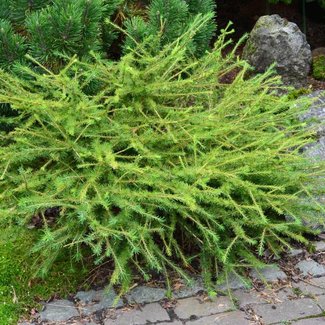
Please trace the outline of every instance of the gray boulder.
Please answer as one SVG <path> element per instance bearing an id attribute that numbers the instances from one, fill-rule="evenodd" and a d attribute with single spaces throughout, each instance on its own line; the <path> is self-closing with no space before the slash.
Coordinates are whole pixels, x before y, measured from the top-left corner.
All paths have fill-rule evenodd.
<path id="1" fill-rule="evenodd" d="M 249 38 L 245 46 L 243 53 L 243 57 L 254 67 L 256 72 L 261 73 L 265 71 L 269 66 L 275 63 L 277 73 L 282 76 L 282 80 L 285 84 L 300 88 L 306 85 L 308 75 L 311 67 L 312 57 L 310 46 L 307 42 L 306 38 L 297 25 L 282 18 L 278 15 L 269 15 L 260 17 L 250 34 Z"/>
<path id="2" fill-rule="evenodd" d="M 310 160 L 320 164 L 324 164 L 325 160 L 325 92 L 320 91 L 316 91 L 308 95 L 308 97 L 314 100 L 311 106 L 306 113 L 301 116 L 301 121 L 309 121 L 307 126 L 314 129 L 317 133 L 317 140 L 313 143 L 307 146 L 303 150 L 303 154 Z M 312 228 L 320 230 L 325 231 L 325 195 L 321 195 L 315 198 L 318 203 L 320 207 L 323 207 L 323 209 L 319 209 L 319 212 L 312 215 L 306 216 L 305 223 Z M 324 174 L 318 177 L 320 190 L 325 191 L 325 171 Z M 305 200 L 310 202 L 310 198 L 306 197 Z"/>

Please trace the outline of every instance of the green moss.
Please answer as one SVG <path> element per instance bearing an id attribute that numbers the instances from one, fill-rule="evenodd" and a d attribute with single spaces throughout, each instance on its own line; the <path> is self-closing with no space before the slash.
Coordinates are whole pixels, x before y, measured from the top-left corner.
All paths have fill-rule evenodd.
<path id="1" fill-rule="evenodd" d="M 83 281 L 87 272 L 86 267 L 72 263 L 71 259 L 63 253 L 45 279 L 35 277 L 35 257 L 30 252 L 40 232 L 16 227 L 11 227 L 0 232 L 0 325 L 16 324 L 19 317 L 28 311 L 31 307 L 35 307 L 39 301 L 46 299 L 55 294 L 65 297 L 68 293 L 73 292 L 77 289 L 79 284 Z"/>
<path id="2" fill-rule="evenodd" d="M 324 80 L 325 80 L 325 56 L 323 55 L 322 55 L 315 57 L 313 60 L 313 75 L 315 79 Z"/>
<path id="3" fill-rule="evenodd" d="M 302 88 L 298 89 L 293 89 L 293 90 L 289 92 L 287 96 L 289 100 L 293 100 L 297 99 L 301 96 L 310 94 L 311 92 L 312 94 L 312 89 L 308 88 Z"/>

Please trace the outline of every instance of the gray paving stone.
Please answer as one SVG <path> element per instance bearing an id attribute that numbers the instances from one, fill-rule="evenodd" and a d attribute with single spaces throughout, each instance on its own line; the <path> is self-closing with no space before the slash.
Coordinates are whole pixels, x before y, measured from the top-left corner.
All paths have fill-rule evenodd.
<path id="1" fill-rule="evenodd" d="M 316 241 L 318 242 L 313 242 L 314 247 L 315 245 L 316 252 L 320 252 L 325 251 L 325 241 Z"/>
<path id="2" fill-rule="evenodd" d="M 292 323 L 292 325 L 324 325 L 325 323 L 325 317 L 320 317 L 322 318 L 312 318 L 300 320 Z"/>
<path id="3" fill-rule="evenodd" d="M 321 295 L 323 296 L 319 296 L 316 298 L 316 302 L 323 310 L 324 312 L 325 310 L 325 295 Z"/>
<path id="4" fill-rule="evenodd" d="M 172 322 L 167 322 L 159 323 L 159 325 L 182 325 L 184 324 L 180 321 L 176 320 Z"/>
<path id="5" fill-rule="evenodd" d="M 232 293 L 234 297 L 237 301 L 238 305 L 239 308 L 243 308 L 249 305 L 254 304 L 262 303 L 264 302 L 261 297 L 259 293 L 254 290 L 249 291 L 247 290 L 236 290 L 232 292 Z"/>
<path id="6" fill-rule="evenodd" d="M 292 249 L 291 251 L 290 249 L 289 256 L 294 257 L 295 257 L 303 253 L 305 251 L 302 249 Z"/>
<path id="7" fill-rule="evenodd" d="M 188 319 L 193 316 L 200 317 L 220 313 L 234 309 L 234 305 L 229 298 L 225 296 L 215 298 L 213 301 L 208 301 L 202 302 L 197 298 L 191 297 L 193 298 L 188 298 L 179 300 L 174 311 L 178 317 L 178 318 L 183 319 Z"/>
<path id="8" fill-rule="evenodd" d="M 151 323 L 160 322 L 167 322 L 171 320 L 166 310 L 161 307 L 158 303 L 152 303 L 142 307 L 141 310 L 137 309 L 126 311 L 118 311 L 116 314 L 116 319 L 107 319 L 104 321 L 104 325 L 144 325 L 148 322 L 153 322 Z"/>
<path id="9" fill-rule="evenodd" d="M 166 293 L 166 289 L 148 287 L 146 286 L 139 286 L 133 289 L 132 289 L 130 293 L 126 296 L 127 300 L 131 303 L 135 302 L 140 304 L 143 303 L 147 303 L 156 302 L 161 300 L 165 298 Z"/>
<path id="10" fill-rule="evenodd" d="M 284 280 L 288 277 L 286 275 L 278 266 L 274 265 L 270 265 L 262 269 L 257 270 L 253 270 L 249 273 L 252 277 L 263 281 L 272 282 L 279 280 Z"/>
<path id="11" fill-rule="evenodd" d="M 115 304 L 115 300 L 117 297 L 116 292 L 112 289 L 108 291 L 104 290 L 100 290 L 96 291 L 94 290 L 86 291 L 81 291 L 76 294 L 75 297 L 80 302 L 78 307 L 81 314 L 84 315 L 89 315 L 98 311 L 101 310 L 114 307 L 118 308 L 123 306 L 123 302 L 120 298 Z"/>
<path id="12" fill-rule="evenodd" d="M 296 288 L 300 290 L 302 294 L 307 295 L 307 294 L 312 295 L 320 295 L 325 294 L 325 277 L 321 277 L 319 278 L 315 278 L 308 280 L 308 283 L 301 281 L 297 283 L 292 283 L 293 288 Z"/>
<path id="13" fill-rule="evenodd" d="M 54 322 L 70 320 L 68 319 L 79 316 L 78 310 L 77 310 L 75 306 L 71 301 L 65 300 L 58 300 L 45 304 L 44 309 L 44 310 L 40 312 L 40 320 L 43 321 L 50 321 Z"/>
<path id="14" fill-rule="evenodd" d="M 263 318 L 264 324 L 271 324 L 279 322 L 289 321 L 294 320 L 301 318 L 310 316 L 319 315 L 322 311 L 313 300 L 308 298 L 293 300 L 289 300 L 279 304 L 270 304 L 256 305 L 252 305 L 252 309 L 254 310 L 256 314 Z"/>
<path id="15" fill-rule="evenodd" d="M 258 292 L 255 290 L 246 291 L 248 290 L 237 290 L 232 292 L 233 296 L 237 301 L 239 308 L 243 308 L 253 304 L 260 304 L 274 302 L 282 302 L 289 299 L 289 297 L 295 296 L 291 288 L 285 288 L 277 292 L 267 289 L 263 290 L 262 292 Z"/>
<path id="16" fill-rule="evenodd" d="M 228 278 L 228 282 L 225 282 L 216 286 L 216 289 L 222 291 L 226 291 L 229 289 L 235 290 L 238 289 L 247 289 L 251 287 L 251 286 L 247 279 L 245 283 L 245 281 L 234 274 L 230 274 L 230 275 Z"/>
<path id="17" fill-rule="evenodd" d="M 325 266 L 318 263 L 313 260 L 302 260 L 304 261 L 300 261 L 296 266 L 302 273 L 305 276 L 309 275 L 314 276 L 325 276 Z"/>
<path id="18" fill-rule="evenodd" d="M 178 290 L 173 291 L 173 297 L 178 298 L 185 298 L 189 297 L 194 296 L 200 291 L 203 291 L 204 289 L 203 281 L 201 279 L 197 279 L 190 285 L 185 285 Z"/>
<path id="19" fill-rule="evenodd" d="M 188 325 L 240 325 L 248 325 L 251 323 L 246 319 L 246 315 L 244 312 L 238 311 L 234 311 L 232 312 L 224 313 L 210 316 L 201 318 L 194 321 L 191 321 L 185 323 Z"/>

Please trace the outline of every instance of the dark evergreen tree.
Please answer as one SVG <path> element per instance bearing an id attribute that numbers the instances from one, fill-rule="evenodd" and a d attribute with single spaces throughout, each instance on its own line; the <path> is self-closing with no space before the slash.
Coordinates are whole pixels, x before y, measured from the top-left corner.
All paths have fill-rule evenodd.
<path id="1" fill-rule="evenodd" d="M 200 1 L 196 0 L 153 0 L 149 6 L 147 19 L 145 20 L 139 17 L 135 17 L 127 20 L 125 24 L 128 35 L 124 45 L 124 50 L 126 51 L 130 48 L 134 47 L 135 42 L 140 42 L 146 37 L 153 34 L 161 34 L 160 42 L 162 46 L 174 40 L 186 31 L 186 30 L 195 17 L 199 14 L 205 14 L 213 12 L 215 8 L 215 1 L 211 0 L 204 0 Z M 195 35 L 192 42 L 189 47 L 192 53 L 198 56 L 202 55 L 209 47 L 209 44 L 214 34 L 216 27 L 212 17 Z"/>
<path id="2" fill-rule="evenodd" d="M 150 1 L 126 0 L 0 0 L 0 26 L 1 30 L 0 45 L 0 67 L 8 69 L 18 62 L 22 62 L 27 53 L 49 68 L 58 70 L 65 61 L 63 58 L 75 55 L 82 59 L 86 59 L 91 51 L 105 54 L 109 54 L 111 45 L 118 36 L 117 28 L 106 22 L 111 19 L 115 24 L 125 25 L 131 37 L 127 37 L 124 48 L 134 47 L 135 43 L 132 37 L 136 40 L 143 40 L 147 35 L 161 34 L 161 46 L 176 39 L 184 32 L 197 14 L 205 14 L 214 10 L 214 0 L 154 0 Z M 215 28 L 212 18 L 206 25 L 194 38 L 191 51 L 197 55 L 201 55 L 207 49 Z"/>

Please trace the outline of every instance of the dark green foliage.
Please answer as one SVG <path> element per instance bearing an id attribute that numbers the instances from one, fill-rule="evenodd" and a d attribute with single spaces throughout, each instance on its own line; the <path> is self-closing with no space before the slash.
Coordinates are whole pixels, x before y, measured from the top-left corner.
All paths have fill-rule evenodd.
<path id="1" fill-rule="evenodd" d="M 0 19 L 8 19 L 10 14 L 10 0 L 1 0 L 0 3 Z"/>
<path id="2" fill-rule="evenodd" d="M 10 13 L 9 17 L 16 25 L 21 26 L 24 24 L 25 17 L 29 15 L 29 14 L 45 7 L 52 2 L 49 0 L 5 0 L 5 2 L 9 3 Z"/>
<path id="3" fill-rule="evenodd" d="M 27 47 L 25 43 L 25 39 L 19 35 L 14 33 L 11 23 L 8 21 L 0 18 L 0 67 L 11 67 L 14 63 L 23 61 L 26 51 Z"/>
<path id="4" fill-rule="evenodd" d="M 236 49 L 223 58 L 226 32 L 220 37 L 213 51 L 198 59 L 188 58 L 187 49 L 197 31 L 206 25 L 211 15 L 194 21 L 187 33 L 157 54 L 150 46 L 156 47 L 156 38 L 150 38 L 136 50 L 122 57 L 119 62 L 104 62 L 99 60 L 92 64 L 81 63 L 74 59 L 59 73 L 36 73 L 26 67 L 23 72 L 33 77 L 29 82 L 1 71 L 0 76 L 0 101 L 8 102 L 21 113 L 21 126 L 2 138 L 10 143 L 0 149 L 0 223 L 16 222 L 24 226 L 34 214 L 42 214 L 48 207 L 60 207 L 60 215 L 54 225 L 45 224 L 43 236 L 34 249 L 46 259 L 44 272 L 63 249 L 69 248 L 76 259 L 82 258 L 81 247 L 89 246 L 98 263 L 110 258 L 114 263 L 114 271 L 110 279 L 111 284 L 122 283 L 122 292 L 129 288 L 135 268 L 147 280 L 153 270 L 166 274 L 171 267 L 185 276 L 182 270 L 199 261 L 207 283 L 218 269 L 230 270 L 236 267 L 259 264 L 257 257 L 267 249 L 275 253 L 289 246 L 288 239 L 303 241 L 301 217 L 314 211 L 313 202 L 300 201 L 304 192 L 313 193 L 316 188 L 324 190 L 324 184 L 317 184 L 317 175 L 324 173 L 324 165 L 308 162 L 299 152 L 301 147 L 312 141 L 311 134 L 296 117 L 304 111 L 304 100 L 298 102 L 273 94 L 272 89 L 278 89 L 279 78 L 271 78 L 271 72 L 246 79 L 247 65 L 234 56 Z M 223 84 L 224 77 L 235 70 L 239 73 L 232 84 Z M 97 83 L 97 91 L 89 96 L 88 89 L 91 83 Z M 293 222 L 287 222 L 283 215 L 292 215 Z"/>
<path id="5" fill-rule="evenodd" d="M 148 16 L 146 21 L 140 17 L 131 18 L 125 22 L 126 30 L 130 37 L 127 37 L 124 47 L 125 51 L 135 46 L 135 42 L 140 42 L 150 35 L 161 35 L 160 40 L 160 46 L 157 47 L 157 51 L 164 45 L 171 42 L 184 33 L 195 17 L 199 14 L 207 14 L 214 13 L 215 5 L 213 0 L 206 0 L 202 1 L 192 0 L 153 0 L 148 8 Z M 193 41 L 189 45 L 189 51 L 198 56 L 203 55 L 207 49 L 216 29 L 215 23 L 212 16 L 197 34 L 193 37 Z"/>
<path id="6" fill-rule="evenodd" d="M 2 37 L 0 39 L 0 67 L 10 70 L 13 64 L 21 62 L 25 54 L 29 54 L 49 68 L 58 70 L 67 61 L 66 57 L 76 55 L 83 60 L 89 58 L 90 51 L 97 52 L 109 57 L 111 44 L 119 37 L 116 28 L 106 22 L 113 18 L 114 23 L 122 24 L 128 17 L 132 20 L 127 22 L 128 32 L 138 40 L 142 40 L 145 36 L 161 33 L 161 46 L 174 40 L 181 35 L 197 14 L 204 14 L 214 12 L 213 0 L 198 1 L 170 0 L 166 1 L 156 0 L 148 2 L 149 6 L 147 10 L 139 10 L 139 1 L 113 0 L 0 0 L 0 12 Z M 205 28 L 200 31 L 193 41 L 192 52 L 200 56 L 207 50 L 215 28 L 214 23 L 211 18 Z M 129 38 L 126 42 L 127 47 L 136 46 Z M 136 15 L 148 16 L 148 22 L 144 23 L 141 17 Z"/>
<path id="7" fill-rule="evenodd" d="M 314 78 L 321 80 L 325 80 L 325 56 L 323 55 L 319 55 L 321 56 L 314 57 L 313 60 L 313 74 Z"/>
<path id="8" fill-rule="evenodd" d="M 105 8 L 102 0 L 77 0 L 73 1 L 59 0 L 54 0 L 53 5 L 34 13 L 27 17 L 26 22 L 26 31 L 27 29 L 30 45 L 30 54 L 38 60 L 42 62 L 48 62 L 50 66 L 57 65 L 56 60 L 62 55 L 69 55 L 76 54 L 81 58 L 88 56 L 90 51 L 98 51 L 100 47 L 100 25 Z"/>
<path id="9" fill-rule="evenodd" d="M 122 0 L 45 0 L 5 0 L 0 3 L 0 7 L 10 8 L 2 12 L 2 18 L 7 19 L 1 22 L 5 26 L 6 38 L 0 39 L 0 67 L 10 69 L 13 63 L 20 62 L 26 53 L 28 53 L 50 68 L 59 69 L 66 60 L 66 56 L 78 55 L 82 59 L 89 58 L 89 51 L 104 52 L 111 46 L 111 42 L 108 42 L 109 36 L 102 40 L 102 31 L 105 19 L 109 19 L 116 11 L 122 2 Z M 14 44 L 19 50 L 15 51 Z M 112 36 L 110 41 L 115 40 Z M 20 45 L 24 42 L 24 46 Z"/>

